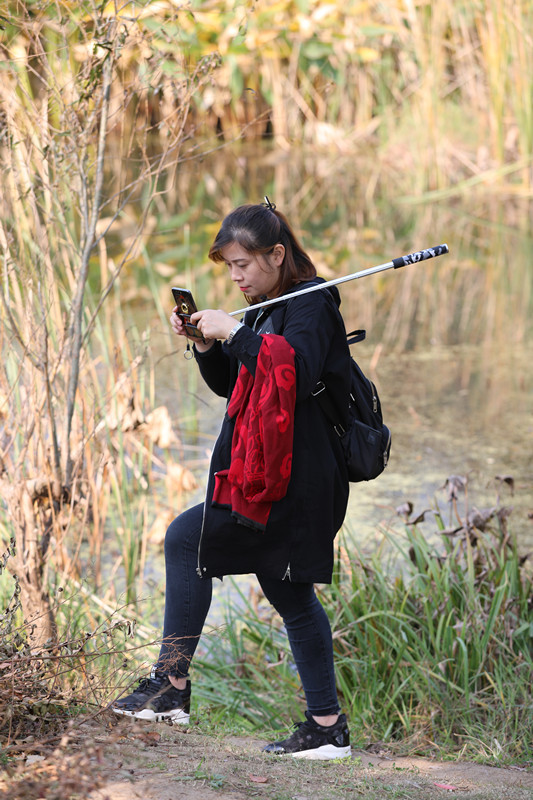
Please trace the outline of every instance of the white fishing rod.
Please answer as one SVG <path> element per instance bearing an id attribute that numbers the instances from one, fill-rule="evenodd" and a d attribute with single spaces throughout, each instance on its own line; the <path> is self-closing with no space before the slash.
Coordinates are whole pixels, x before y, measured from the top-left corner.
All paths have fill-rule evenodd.
<path id="1" fill-rule="evenodd" d="M 443 255 L 449 252 L 447 243 L 436 246 L 396 258 L 391 261 L 360 271 L 350 275 L 328 281 L 315 285 L 252 305 L 246 307 L 229 313 L 230 316 L 236 316 L 250 310 L 263 308 L 272 304 L 297 297 L 304 294 L 324 289 L 386 270 L 399 268 Z"/>

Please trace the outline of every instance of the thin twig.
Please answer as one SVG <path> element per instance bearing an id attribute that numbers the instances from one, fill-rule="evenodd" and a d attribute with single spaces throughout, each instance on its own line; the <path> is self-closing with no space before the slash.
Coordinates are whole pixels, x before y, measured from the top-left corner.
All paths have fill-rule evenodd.
<path id="1" fill-rule="evenodd" d="M 65 485 L 69 485 L 71 478 L 73 464 L 70 447 L 70 436 L 79 378 L 80 358 L 83 341 L 82 323 L 83 315 L 83 301 L 86 283 L 88 278 L 90 255 L 94 246 L 97 224 L 99 217 L 104 174 L 104 158 L 107 134 L 107 124 L 110 102 L 110 94 L 113 72 L 114 61 L 110 52 L 106 57 L 103 66 L 101 114 L 96 163 L 94 192 L 91 215 L 82 254 L 77 288 L 73 301 L 70 334 L 72 338 L 71 353 L 71 368 L 67 390 L 67 408 L 64 449 L 66 455 L 65 472 Z M 109 33 L 111 35 L 114 24 L 112 20 Z"/>

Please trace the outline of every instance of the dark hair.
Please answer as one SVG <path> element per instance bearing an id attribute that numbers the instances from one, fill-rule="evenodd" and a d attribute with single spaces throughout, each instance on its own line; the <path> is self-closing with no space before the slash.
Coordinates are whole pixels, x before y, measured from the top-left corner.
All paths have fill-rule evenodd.
<path id="1" fill-rule="evenodd" d="M 209 252 L 209 258 L 216 262 L 223 262 L 221 250 L 226 246 L 236 242 L 252 255 L 265 255 L 272 252 L 276 244 L 281 243 L 285 249 L 285 255 L 281 265 L 279 282 L 275 288 L 277 296 L 283 294 L 293 285 L 303 280 L 308 280 L 316 277 L 316 268 L 298 241 L 285 216 L 271 205 L 248 204 L 238 207 L 226 216 Z M 257 302 L 259 298 L 246 296 L 249 303 Z"/>

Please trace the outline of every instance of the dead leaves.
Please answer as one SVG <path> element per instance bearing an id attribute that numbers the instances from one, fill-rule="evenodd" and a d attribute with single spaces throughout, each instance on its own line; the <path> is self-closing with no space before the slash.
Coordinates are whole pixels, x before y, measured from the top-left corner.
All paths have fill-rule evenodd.
<path id="1" fill-rule="evenodd" d="M 119 373 L 114 379 L 114 383 L 107 399 L 107 411 L 104 418 L 97 428 L 97 432 L 108 431 L 120 431 L 124 433 L 135 431 L 146 436 L 157 446 L 165 449 L 179 444 L 179 439 L 174 430 L 171 418 L 166 406 L 162 405 L 146 413 L 139 398 L 138 383 L 136 372 L 142 360 L 140 356 L 132 362 L 128 369 Z"/>
<path id="2" fill-rule="evenodd" d="M 268 783 L 269 778 L 265 776 L 249 775 L 249 779 L 250 781 L 255 783 L 264 784 Z"/>
<path id="3" fill-rule="evenodd" d="M 34 798 L 47 798 L 47 800 L 64 800 L 71 797 L 87 797 L 95 790 L 101 787 L 104 782 L 95 767 L 95 762 L 101 761 L 101 755 L 93 746 L 82 752 L 70 752 L 62 743 L 60 747 L 44 756 L 38 755 L 29 755 L 21 762 L 10 765 L 4 786 L 0 786 L 0 800 L 34 800 Z"/>
<path id="4" fill-rule="evenodd" d="M 167 491 L 170 498 L 177 493 L 188 492 L 194 491 L 198 485 L 196 479 L 193 474 L 189 469 L 178 463 L 173 463 L 168 465 L 165 481 Z"/>
<path id="5" fill-rule="evenodd" d="M 482 533 L 489 529 L 492 523 L 497 523 L 505 542 L 507 539 L 507 521 L 513 510 L 512 506 L 499 506 L 499 494 L 497 499 L 498 505 L 484 508 L 479 508 L 475 506 L 468 510 L 461 519 L 457 510 L 457 501 L 461 493 L 466 494 L 468 483 L 468 477 L 459 475 L 450 475 L 440 488 L 447 492 L 447 501 L 454 507 L 458 525 L 438 529 L 437 534 L 448 537 L 468 536 L 472 544 L 475 544 L 478 538 L 476 532 Z M 395 508 L 396 514 L 404 519 L 406 525 L 415 526 L 425 521 L 428 515 L 439 517 L 440 511 L 428 508 L 413 516 L 414 506 L 412 502 L 407 500 Z M 496 475 L 493 480 L 499 488 L 506 485 L 513 495 L 515 488 L 515 481 L 511 475 Z"/>
<path id="6" fill-rule="evenodd" d="M 514 494 L 515 482 L 513 477 L 509 475 L 497 475 L 494 477 L 494 481 L 501 485 L 505 485 L 509 487 L 511 494 Z"/>
<path id="7" fill-rule="evenodd" d="M 461 492 L 465 492 L 468 482 L 468 477 L 456 475 L 451 475 L 446 480 L 442 488 L 447 490 L 448 500 L 450 502 L 457 500 Z"/>
<path id="8" fill-rule="evenodd" d="M 174 431 L 170 415 L 166 406 L 159 406 L 147 415 L 142 427 L 141 432 L 146 434 L 155 445 L 164 449 L 177 445 L 179 442 L 178 438 Z"/>

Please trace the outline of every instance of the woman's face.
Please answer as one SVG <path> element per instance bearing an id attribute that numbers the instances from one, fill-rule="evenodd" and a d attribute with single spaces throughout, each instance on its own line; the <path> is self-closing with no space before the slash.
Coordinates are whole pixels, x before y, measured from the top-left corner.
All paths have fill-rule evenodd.
<path id="1" fill-rule="evenodd" d="M 251 254 L 235 241 L 220 249 L 220 253 L 229 270 L 231 280 L 235 282 L 244 294 L 253 297 L 265 296 L 270 297 L 275 296 L 274 291 L 279 281 L 280 270 L 285 252 L 284 246 L 280 244 L 275 245 L 273 251 L 267 255 L 255 255 Z"/>

